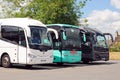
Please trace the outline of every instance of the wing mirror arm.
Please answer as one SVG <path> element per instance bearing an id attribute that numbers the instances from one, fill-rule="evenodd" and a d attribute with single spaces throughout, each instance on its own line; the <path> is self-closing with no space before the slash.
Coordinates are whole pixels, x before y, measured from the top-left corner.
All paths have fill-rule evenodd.
<path id="1" fill-rule="evenodd" d="M 105 35 L 109 35 L 111 38 L 112 43 L 114 41 L 113 38 L 112 34 L 108 33 L 103 33 L 104 37 Z"/>

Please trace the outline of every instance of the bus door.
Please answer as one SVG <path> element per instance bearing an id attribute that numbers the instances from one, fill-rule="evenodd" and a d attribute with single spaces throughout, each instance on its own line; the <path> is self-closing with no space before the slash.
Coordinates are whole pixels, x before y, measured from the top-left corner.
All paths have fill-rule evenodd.
<path id="1" fill-rule="evenodd" d="M 93 46 L 92 44 L 94 43 L 94 40 L 92 36 L 94 34 L 88 33 L 86 33 L 86 41 L 84 45 L 86 46 L 83 46 L 87 49 L 83 49 L 86 51 L 84 52 L 90 54 L 92 50 Z"/>
<path id="2" fill-rule="evenodd" d="M 19 28 L 19 40 L 18 53 L 18 59 L 19 63 L 21 63 L 26 64 L 27 62 L 27 46 L 26 42 L 25 33 L 23 29 L 21 28 Z"/>

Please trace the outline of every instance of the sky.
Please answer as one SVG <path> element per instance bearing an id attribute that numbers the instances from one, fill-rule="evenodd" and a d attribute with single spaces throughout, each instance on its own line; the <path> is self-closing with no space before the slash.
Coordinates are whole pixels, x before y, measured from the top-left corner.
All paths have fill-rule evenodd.
<path id="1" fill-rule="evenodd" d="M 120 0 L 90 0 L 92 1 L 88 1 L 86 5 L 82 10 L 84 13 L 82 17 L 83 20 L 84 18 L 88 19 L 88 21 L 89 27 L 96 28 L 105 33 L 105 32 L 107 33 L 111 33 L 115 38 L 116 34 L 116 32 L 117 30 L 120 35 Z"/>

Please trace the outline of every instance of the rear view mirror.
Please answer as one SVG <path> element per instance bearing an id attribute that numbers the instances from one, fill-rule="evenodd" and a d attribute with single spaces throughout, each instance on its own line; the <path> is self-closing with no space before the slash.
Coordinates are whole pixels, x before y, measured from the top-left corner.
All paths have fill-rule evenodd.
<path id="1" fill-rule="evenodd" d="M 83 41 L 86 42 L 86 36 L 87 35 L 83 34 Z"/>
<path id="2" fill-rule="evenodd" d="M 82 39 L 83 42 L 85 43 L 87 41 L 86 37 L 86 33 L 85 30 L 80 29 L 80 35 Z"/>
<path id="3" fill-rule="evenodd" d="M 94 41 L 97 42 L 97 38 L 96 34 L 92 34 L 94 38 Z"/>
<path id="4" fill-rule="evenodd" d="M 63 38 L 63 40 L 67 40 L 67 38 L 65 32 L 62 32 Z"/>
<path id="5" fill-rule="evenodd" d="M 108 33 L 103 33 L 104 36 L 109 35 L 111 38 L 112 43 L 114 41 L 113 38 L 112 34 Z"/>

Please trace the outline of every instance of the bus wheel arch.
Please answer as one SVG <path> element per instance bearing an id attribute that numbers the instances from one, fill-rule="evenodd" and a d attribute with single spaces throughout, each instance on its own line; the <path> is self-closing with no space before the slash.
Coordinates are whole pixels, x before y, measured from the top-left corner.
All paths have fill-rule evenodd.
<path id="1" fill-rule="evenodd" d="M 89 64 L 90 61 L 88 60 L 82 60 L 83 64 Z"/>
<path id="2" fill-rule="evenodd" d="M 1 57 L 1 66 L 5 68 L 7 68 L 11 67 L 11 64 L 9 55 L 7 53 L 3 53 Z"/>

